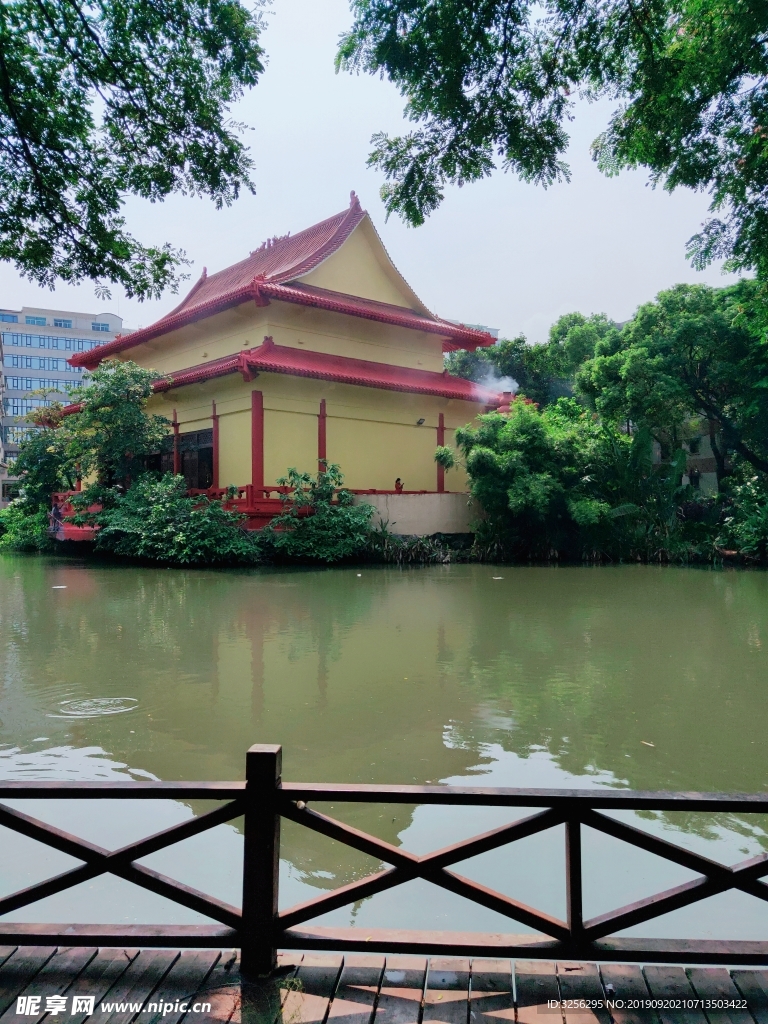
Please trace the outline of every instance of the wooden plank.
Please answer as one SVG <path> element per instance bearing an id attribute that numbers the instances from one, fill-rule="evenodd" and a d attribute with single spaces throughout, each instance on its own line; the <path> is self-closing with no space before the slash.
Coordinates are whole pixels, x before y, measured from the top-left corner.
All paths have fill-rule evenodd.
<path id="1" fill-rule="evenodd" d="M 337 1024 L 372 1024 L 374 1007 L 383 975 L 385 960 L 384 956 L 369 956 L 352 954 L 346 957 L 339 983 L 328 1016 L 328 1021 L 333 1021 Z"/>
<path id="2" fill-rule="evenodd" d="M 38 1024 L 46 1014 L 46 996 L 61 996 L 96 954 L 95 948 L 59 948 L 31 980 L 20 995 L 40 996 L 41 1000 L 38 1012 L 24 1015 L 25 1024 Z M 18 1024 L 18 1017 L 16 1013 L 16 1003 L 7 1008 L 0 1016 L 0 1024 Z"/>
<path id="3" fill-rule="evenodd" d="M 472 963 L 471 974 L 470 1019 L 471 1024 L 501 1024 L 505 1021 L 514 1022 L 515 1017 L 511 965 L 509 960 L 474 959 Z"/>
<path id="4" fill-rule="evenodd" d="M 568 811 L 584 807 L 591 808 L 718 811 L 727 810 L 764 814 L 768 809 L 768 794 L 735 794 L 684 792 L 616 790 L 562 790 L 524 788 L 381 785 L 371 784 L 297 783 L 283 782 L 280 794 L 281 801 L 350 802 L 413 803 L 426 804 L 559 808 Z"/>
<path id="5" fill-rule="evenodd" d="M 603 964 L 600 969 L 606 1000 L 619 1000 L 648 999 L 650 994 L 640 967 L 636 965 L 620 964 Z M 615 1024 L 656 1024 L 658 1018 L 654 1010 L 650 1009 L 609 1008 L 608 1012 Z"/>
<path id="6" fill-rule="evenodd" d="M 178 1024 L 189 1011 L 190 1005 L 197 1003 L 197 994 L 222 955 L 217 951 L 185 951 L 180 955 L 153 994 L 149 1002 L 158 1004 L 157 1010 L 151 1013 L 145 1009 L 141 1016 L 142 1024 L 156 1024 L 160 1021 L 170 1024 Z M 182 1009 L 185 1004 L 187 1009 Z"/>
<path id="7" fill-rule="evenodd" d="M 98 1010 L 102 1000 L 108 994 L 138 955 L 138 950 L 110 949 L 99 950 L 96 956 L 79 976 L 74 979 L 69 990 L 70 997 L 77 995 L 94 997 L 95 1010 Z M 83 1024 L 90 1015 L 86 1012 L 81 1012 L 76 1015 L 70 1014 L 65 1024 Z M 71 1001 L 69 1007 L 70 1011 L 72 1007 Z"/>
<path id="8" fill-rule="evenodd" d="M 418 956 L 397 955 L 387 957 L 375 1018 L 375 1024 L 419 1024 L 421 1013 L 427 965 L 426 958 Z"/>
<path id="9" fill-rule="evenodd" d="M 9 959 L 12 954 L 17 950 L 17 946 L 13 945 L 7 946 L 0 946 L 0 967 L 7 960 Z"/>
<path id="10" fill-rule="evenodd" d="M 747 1000 L 750 1012 L 758 1024 L 768 1024 L 768 972 L 757 970 L 733 970 L 732 978 L 741 995 Z"/>
<path id="11" fill-rule="evenodd" d="M 241 1008 L 242 994 L 239 953 L 235 951 L 223 953 L 197 995 L 199 1000 L 210 1003 L 210 1009 L 203 1014 L 188 1014 L 182 1019 L 190 1024 L 225 1024 L 232 1019 L 241 1020 Z M 270 1020 L 275 1020 L 279 1007 L 279 1001 Z M 262 1018 L 255 1014 L 253 1019 L 261 1021 Z M 291 973 L 295 973 L 295 967 L 291 967 Z M 264 1024 L 270 1024 L 267 1016 Z"/>
<path id="12" fill-rule="evenodd" d="M 644 973 L 651 996 L 656 999 L 685 1000 L 696 1000 L 695 995 L 683 968 L 676 966 L 649 966 L 644 968 Z M 658 1011 L 662 1024 L 706 1024 L 706 1017 L 699 1008 L 677 1009 L 662 1007 Z"/>
<path id="13" fill-rule="evenodd" d="M 688 971 L 689 980 L 699 998 L 721 1002 L 741 1001 L 742 997 L 729 974 L 724 968 L 693 968 Z M 710 1024 L 752 1024 L 752 1018 L 749 1011 L 726 1006 L 719 1008 L 715 1007 L 705 1007 L 705 1012 Z"/>
<path id="14" fill-rule="evenodd" d="M 18 948 L 3 964 L 0 968 L 0 1014 L 4 1014 L 11 1005 L 15 1003 L 17 996 L 22 992 L 50 958 L 55 954 L 56 947 L 27 946 Z"/>
<path id="15" fill-rule="evenodd" d="M 109 993 L 107 999 L 102 1001 L 102 1012 L 99 1017 L 100 1024 L 129 1024 L 140 1012 L 179 955 L 179 951 L 167 950 L 144 950 L 135 958 Z"/>
<path id="16" fill-rule="evenodd" d="M 561 962 L 556 965 L 561 999 L 564 1003 L 563 1014 L 565 1024 L 609 1024 L 610 1016 L 602 1006 L 604 995 L 598 970 L 596 964 L 586 963 Z M 583 1001 L 591 1005 L 574 1007 L 568 1006 L 569 1001 Z"/>
<path id="17" fill-rule="evenodd" d="M 221 925 L 145 925 L 129 924 L 119 925 L 43 923 L 30 924 L 0 921 L 0 942 L 10 942 L 38 946 L 77 945 L 97 947 L 111 946 L 123 948 L 127 945 L 144 947 L 227 948 L 236 944 L 238 940 L 238 930 Z"/>
<path id="18" fill-rule="evenodd" d="M 521 961 L 514 964 L 514 972 L 518 1024 L 556 1024 L 563 1020 L 558 1010 L 552 1012 L 547 1005 L 549 1000 L 559 1000 L 560 996 L 556 972 L 554 963 L 542 961 Z"/>
<path id="19" fill-rule="evenodd" d="M 432 958 L 429 963 L 424 1001 L 423 1022 L 437 1024 L 466 1024 L 469 1008 L 469 960 L 465 958 Z"/>
<path id="20" fill-rule="evenodd" d="M 296 989 L 289 989 L 282 1008 L 282 1020 L 289 1024 L 323 1024 L 336 987 L 343 960 L 339 955 L 314 955 L 306 954 L 295 977 Z"/>

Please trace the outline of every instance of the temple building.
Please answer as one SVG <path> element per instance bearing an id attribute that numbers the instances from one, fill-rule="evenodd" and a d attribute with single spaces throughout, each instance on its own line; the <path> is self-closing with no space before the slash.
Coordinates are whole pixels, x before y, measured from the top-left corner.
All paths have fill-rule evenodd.
<path id="1" fill-rule="evenodd" d="M 166 377 L 158 381 L 149 408 L 174 422 L 165 452 L 158 454 L 158 467 L 184 472 L 191 489 L 241 487 L 244 502 L 252 507 L 278 501 L 274 486 L 290 467 L 314 473 L 323 461 L 340 464 L 348 488 L 367 493 L 385 519 L 399 518 L 399 533 L 455 532 L 466 527 L 466 481 L 460 468 L 446 474 L 434 461 L 435 446 L 453 443 L 455 429 L 501 401 L 497 392 L 444 372 L 444 352 L 494 344 L 492 333 L 440 319 L 428 310 L 392 263 L 369 217 L 353 192 L 349 208 L 295 235 L 271 239 L 239 263 L 209 276 L 206 271 L 179 305 L 155 324 L 71 357 L 71 365 L 91 369 L 105 358 L 129 359 Z"/>

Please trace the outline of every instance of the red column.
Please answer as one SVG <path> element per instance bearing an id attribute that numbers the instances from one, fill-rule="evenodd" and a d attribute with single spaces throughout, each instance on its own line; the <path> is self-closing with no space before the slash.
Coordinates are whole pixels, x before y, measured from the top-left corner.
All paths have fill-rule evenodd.
<path id="1" fill-rule="evenodd" d="M 173 448 L 173 471 L 174 475 L 178 475 L 180 471 L 179 433 L 179 426 L 176 409 L 174 409 L 172 423 L 174 435 Z"/>
<path id="2" fill-rule="evenodd" d="M 264 496 L 260 491 L 264 486 L 264 416 L 263 395 L 261 391 L 253 390 L 252 395 L 252 484 L 255 491 L 254 497 L 258 499 Z"/>
<path id="3" fill-rule="evenodd" d="M 437 445 L 441 447 L 445 445 L 445 434 L 444 413 L 439 414 L 437 433 Z M 441 493 L 445 492 L 445 470 L 443 466 L 439 464 L 437 466 L 437 491 Z"/>
<path id="4" fill-rule="evenodd" d="M 326 469 L 327 449 L 327 423 L 326 400 L 322 399 L 320 403 L 320 410 L 318 418 L 318 472 L 322 472 Z"/>
<path id="5" fill-rule="evenodd" d="M 219 417 L 216 410 L 216 403 L 212 400 L 213 441 L 213 457 L 212 480 L 212 486 L 215 490 L 219 488 Z"/>

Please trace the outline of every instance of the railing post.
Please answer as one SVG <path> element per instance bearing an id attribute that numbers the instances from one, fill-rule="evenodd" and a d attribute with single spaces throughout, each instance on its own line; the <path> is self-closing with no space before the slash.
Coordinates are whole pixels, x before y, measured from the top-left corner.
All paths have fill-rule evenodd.
<path id="1" fill-rule="evenodd" d="M 567 922 L 570 933 L 571 942 L 577 945 L 583 941 L 582 861 L 581 840 L 581 822 L 577 819 L 569 819 L 565 824 L 566 848 L 566 884 Z"/>
<path id="2" fill-rule="evenodd" d="M 276 967 L 275 925 L 278 907 L 279 850 L 280 844 L 280 817 L 277 801 L 281 780 L 282 746 L 257 744 L 249 748 L 246 757 L 246 770 L 241 959 L 241 973 L 246 979 L 267 975 Z"/>

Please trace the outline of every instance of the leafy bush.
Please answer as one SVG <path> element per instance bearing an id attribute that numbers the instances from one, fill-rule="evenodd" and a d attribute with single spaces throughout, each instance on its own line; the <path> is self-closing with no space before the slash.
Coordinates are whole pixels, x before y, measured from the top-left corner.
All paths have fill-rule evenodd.
<path id="1" fill-rule="evenodd" d="M 278 483 L 291 489 L 282 497 L 284 505 L 281 513 L 260 533 L 259 540 L 262 552 L 275 560 L 313 562 L 328 564 L 363 555 L 368 542 L 373 506 L 366 503 L 355 505 L 353 495 L 342 487 L 343 477 L 338 465 L 330 464 L 314 478 L 309 473 L 301 473 L 292 468 Z"/>
<path id="2" fill-rule="evenodd" d="M 33 551 L 49 550 L 53 545 L 47 531 L 49 524 L 48 515 L 45 509 L 36 508 L 22 497 L 13 501 L 4 509 L 0 510 L 0 550 Z"/>
<path id="3" fill-rule="evenodd" d="M 48 513 L 43 509 L 34 509 L 22 498 L 18 498 L 0 511 L 0 551 L 49 551 L 52 545 L 48 532 Z"/>
<path id="4" fill-rule="evenodd" d="M 478 526 L 477 549 L 491 557 L 505 556 L 519 559 L 650 558 L 686 555 L 691 546 L 676 511 L 683 499 L 695 500 L 693 490 L 681 487 L 682 461 L 653 466 L 651 436 L 644 430 L 630 436 L 600 422 L 573 399 L 561 399 L 541 411 L 529 403 L 515 401 L 508 416 L 494 413 L 481 416 L 477 427 L 465 427 L 456 432 L 456 441 L 463 454 L 472 494 L 486 514 Z M 447 468 L 456 460 L 452 452 L 440 448 L 435 457 Z"/>
<path id="5" fill-rule="evenodd" d="M 149 474 L 139 477 L 125 494 L 116 489 L 102 495 L 106 503 L 102 511 L 94 513 L 82 512 L 75 517 L 76 522 L 99 526 L 96 536 L 96 549 L 121 556 L 182 565 L 252 564 L 258 560 L 258 546 L 253 536 L 241 528 L 242 517 L 223 508 L 222 503 L 202 496 L 188 497 L 184 477 L 167 474 L 158 480 Z"/>
<path id="6" fill-rule="evenodd" d="M 718 544 L 721 549 L 734 549 L 748 558 L 763 561 L 768 560 L 768 479 L 763 475 L 754 475 L 732 487 L 730 492 L 731 506 L 723 524 L 723 530 L 718 539 Z"/>

